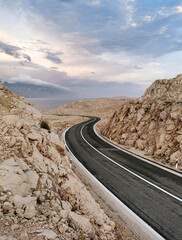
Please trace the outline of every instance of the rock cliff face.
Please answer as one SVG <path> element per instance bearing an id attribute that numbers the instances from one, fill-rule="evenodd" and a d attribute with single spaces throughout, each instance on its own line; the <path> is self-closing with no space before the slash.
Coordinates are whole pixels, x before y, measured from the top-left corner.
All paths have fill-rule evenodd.
<path id="1" fill-rule="evenodd" d="M 63 143 L 59 139 L 58 135 L 53 132 L 44 121 L 41 114 L 22 98 L 15 95 L 2 85 L 0 85 L 0 239 L 18 239 L 22 240 L 35 239 L 109 239 L 116 239 L 114 222 L 107 217 L 104 212 L 91 196 L 87 189 L 70 168 Z M 2 233 L 6 236 L 1 237 Z"/>
<path id="2" fill-rule="evenodd" d="M 176 159 L 179 159 L 179 167 L 182 167 L 182 75 L 179 75 L 175 78 L 166 80 L 157 80 L 147 89 L 143 97 L 131 101 L 117 110 L 104 126 L 101 131 L 104 136 L 111 138 L 120 144 L 137 148 L 144 151 L 147 155 L 152 156 L 163 162 L 174 166 Z M 126 140 L 121 139 L 122 133 L 126 133 Z"/>

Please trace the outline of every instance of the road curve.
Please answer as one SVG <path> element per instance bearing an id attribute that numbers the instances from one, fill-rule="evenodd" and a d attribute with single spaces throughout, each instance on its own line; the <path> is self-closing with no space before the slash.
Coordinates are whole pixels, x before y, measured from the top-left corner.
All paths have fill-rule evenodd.
<path id="1" fill-rule="evenodd" d="M 108 189 L 119 199 L 147 223 L 162 236 L 166 239 L 171 240 L 178 240 L 182 239 L 182 177 L 171 173 L 128 154 L 104 141 L 95 134 L 93 127 L 100 118 L 93 118 L 90 120 L 73 126 L 66 132 L 65 139 L 67 145 L 76 158 Z"/>

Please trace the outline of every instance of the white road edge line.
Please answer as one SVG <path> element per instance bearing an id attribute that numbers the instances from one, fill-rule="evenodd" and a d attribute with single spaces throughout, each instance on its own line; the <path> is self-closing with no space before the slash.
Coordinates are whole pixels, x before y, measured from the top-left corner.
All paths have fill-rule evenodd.
<path id="1" fill-rule="evenodd" d="M 154 184 L 142 177 L 135 173 L 123 166 L 119 164 L 101 152 L 94 147 L 84 138 L 83 133 L 83 128 L 91 122 L 88 122 L 84 125 L 83 126 L 80 131 L 82 137 L 85 142 L 97 152 L 118 166 L 131 174 L 147 183 L 152 186 L 168 195 L 181 202 L 182 202 L 182 199 L 172 194 L 158 186 Z M 94 121 L 93 119 L 92 121 Z"/>
<path id="2" fill-rule="evenodd" d="M 88 171 L 74 155 L 68 146 L 65 139 L 66 132 L 72 127 L 68 127 L 63 133 L 62 136 L 67 149 L 72 156 L 80 167 L 82 168 L 91 179 L 93 179 L 92 183 L 90 183 L 93 188 L 96 183 L 100 188 L 101 191 L 97 192 L 96 192 L 102 199 L 105 203 L 109 204 L 109 205 L 119 216 L 127 225 L 130 230 L 134 232 L 139 239 L 144 240 L 146 240 L 146 236 L 148 240 L 153 240 L 155 236 L 155 240 L 166 240 L 148 224 L 142 219 L 137 215 L 120 200 L 111 192 L 95 177 Z M 104 200 L 101 196 L 101 192 L 106 194 Z M 106 201 L 109 199 L 110 203 Z M 109 196 L 111 197 L 107 197 L 107 195 Z"/>

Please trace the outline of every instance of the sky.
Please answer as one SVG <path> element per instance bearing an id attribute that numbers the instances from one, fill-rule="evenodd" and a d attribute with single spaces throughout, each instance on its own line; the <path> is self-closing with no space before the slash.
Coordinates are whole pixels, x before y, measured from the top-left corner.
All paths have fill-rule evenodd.
<path id="1" fill-rule="evenodd" d="M 25 82 L 35 84 L 53 84 L 58 87 L 67 89 L 74 95 L 81 98 L 96 97 L 111 97 L 124 96 L 137 97 L 142 95 L 147 87 L 156 79 L 169 78 L 174 77 L 182 72 L 182 1 L 176 0 L 0 0 L 0 80 L 5 80 L 11 82 Z"/>

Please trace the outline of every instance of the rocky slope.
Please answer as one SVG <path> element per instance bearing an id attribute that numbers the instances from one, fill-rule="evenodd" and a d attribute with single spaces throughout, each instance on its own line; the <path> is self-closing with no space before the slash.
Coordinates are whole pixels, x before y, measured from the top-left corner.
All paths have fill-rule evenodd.
<path id="1" fill-rule="evenodd" d="M 42 113 L 47 114 L 61 114 L 66 115 L 64 114 L 73 115 L 79 115 L 94 116 L 103 117 L 105 118 L 110 115 L 113 114 L 114 110 L 118 109 L 119 107 L 127 102 L 128 102 L 129 98 L 121 98 L 117 97 L 119 98 L 111 98 L 99 99 L 83 100 L 71 102 L 61 106 L 58 108 L 57 109 L 43 110 Z"/>
<path id="2" fill-rule="evenodd" d="M 179 159 L 179 168 L 182 169 L 182 75 L 179 75 L 175 78 L 167 80 L 157 80 L 147 89 L 143 97 L 131 101 L 117 110 L 111 118 L 102 127 L 101 131 L 104 136 L 109 137 L 120 144 L 136 148 L 145 152 L 145 154 L 153 157 L 166 164 L 173 166 L 175 165 L 176 159 Z M 122 133 L 126 133 L 126 140 L 121 139 Z"/>
<path id="3" fill-rule="evenodd" d="M 54 133 L 52 128 L 43 120 L 42 115 L 22 98 L 15 95 L 2 85 L 0 85 L 0 239 L 6 240 L 11 239 L 25 240 L 32 239 L 67 239 L 117 239 L 115 227 L 115 223 L 109 219 L 96 201 L 92 198 L 90 193 L 84 185 L 70 168 L 68 158 L 63 144 L 56 133 Z"/>

